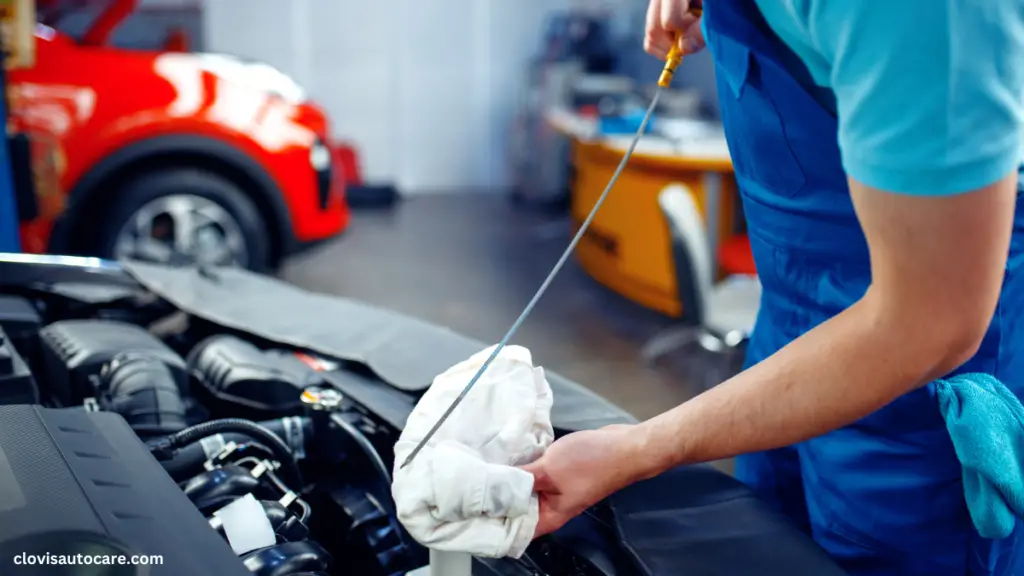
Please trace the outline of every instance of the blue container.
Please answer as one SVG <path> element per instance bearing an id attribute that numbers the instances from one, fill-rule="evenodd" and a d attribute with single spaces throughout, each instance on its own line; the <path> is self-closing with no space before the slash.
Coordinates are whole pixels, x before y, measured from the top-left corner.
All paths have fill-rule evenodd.
<path id="1" fill-rule="evenodd" d="M 600 117 L 598 126 L 600 133 L 607 135 L 634 134 L 639 130 L 642 123 L 645 111 L 639 111 L 637 112 L 614 116 L 606 116 Z M 655 125 L 657 119 L 656 115 L 653 115 L 644 133 L 650 133 Z"/>

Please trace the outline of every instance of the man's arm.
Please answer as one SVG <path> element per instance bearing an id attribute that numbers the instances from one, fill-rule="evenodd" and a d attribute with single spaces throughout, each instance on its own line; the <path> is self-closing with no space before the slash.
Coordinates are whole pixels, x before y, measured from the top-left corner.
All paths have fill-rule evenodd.
<path id="1" fill-rule="evenodd" d="M 789 445 L 842 427 L 873 412 L 903 394 L 954 369 L 975 354 L 987 327 L 999 297 L 1011 229 L 1016 191 L 1015 172 L 992 185 L 971 193 L 939 198 L 924 198 L 893 194 L 851 182 L 853 198 L 871 249 L 873 283 L 863 298 L 849 309 L 800 337 L 774 355 L 689 402 L 640 425 L 636 479 L 649 477 L 681 464 L 708 461 Z"/>
<path id="2" fill-rule="evenodd" d="M 819 78 L 826 77 L 837 98 L 840 146 L 853 201 L 870 247 L 872 285 L 860 301 L 745 372 L 685 404 L 640 426 L 637 477 L 645 477 L 680 463 L 713 460 L 791 444 L 837 429 L 873 412 L 902 395 L 957 367 L 976 353 L 999 297 L 1011 231 L 1016 191 L 1016 169 L 1021 157 L 1021 125 L 1024 90 L 1024 24 L 1018 3 L 995 0 L 908 0 L 884 5 L 809 0 L 801 23 L 820 58 Z"/>

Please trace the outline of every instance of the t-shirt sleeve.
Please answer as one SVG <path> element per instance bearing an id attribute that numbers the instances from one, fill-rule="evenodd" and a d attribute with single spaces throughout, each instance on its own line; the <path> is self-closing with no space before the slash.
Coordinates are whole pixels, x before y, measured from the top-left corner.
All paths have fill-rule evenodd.
<path id="1" fill-rule="evenodd" d="M 902 0 L 890 2 L 864 1 L 806 0 L 804 18 L 812 43 L 830 66 L 830 82 L 836 98 L 840 126 L 838 136 L 845 169 L 850 177 L 871 187 L 913 195 L 948 195 L 979 189 L 1004 177 L 1020 166 L 1022 155 L 1022 122 L 1024 118 L 1024 2 L 1018 0 Z"/>

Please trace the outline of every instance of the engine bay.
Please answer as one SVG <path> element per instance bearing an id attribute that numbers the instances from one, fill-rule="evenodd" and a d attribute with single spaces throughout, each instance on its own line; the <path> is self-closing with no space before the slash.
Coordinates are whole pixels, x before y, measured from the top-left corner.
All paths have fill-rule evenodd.
<path id="1" fill-rule="evenodd" d="M 0 556 L 36 550 L 51 554 L 83 547 L 162 555 L 164 564 L 92 573 L 98 576 L 136 574 L 210 576 L 388 576 L 429 574 L 429 552 L 412 539 L 397 520 L 390 489 L 394 445 L 419 392 L 392 386 L 367 365 L 282 342 L 173 303 L 173 295 L 115 270 L 110 277 L 67 269 L 39 274 L 30 265 L 23 281 L 0 269 L 0 507 Z M 551 535 L 536 540 L 521 559 L 474 559 L 473 574 L 501 576 L 638 576 L 678 574 L 737 574 L 756 567 L 759 574 L 842 574 L 810 541 L 760 504 L 743 486 L 709 467 L 687 467 L 620 492 Z M 211 305 L 252 286 L 229 285 L 215 280 Z M 38 566 L 41 575 L 80 574 L 71 567 Z M 597 412 L 582 402 L 573 412 L 580 421 Z M 277 293 L 274 305 L 288 309 L 287 294 Z M 177 289 L 195 292 L 196 287 L 180 280 Z M 269 306 L 252 314 L 282 314 Z M 556 420 L 556 434 L 571 432 Z M 193 273 L 190 281 L 209 281 Z"/>
<path id="2" fill-rule="evenodd" d="M 201 324 L 157 335 L 113 310 L 99 311 L 92 317 L 47 321 L 30 299 L 0 295 L 0 422 L 27 419 L 23 410 L 33 406 L 41 430 L 54 429 L 50 422 L 74 422 L 81 429 L 96 425 L 96 416 L 118 415 L 139 440 L 138 449 L 149 453 L 206 522 L 209 534 L 238 553 L 239 564 L 257 576 L 403 575 L 427 565 L 427 551 L 410 539 L 396 519 L 390 492 L 390 449 L 400 432 L 345 396 L 322 375 L 339 363 L 306 352 L 269 347 L 230 333 L 206 333 L 213 327 Z M 483 574 L 605 574 L 546 547 L 539 558 L 489 561 L 478 568 Z M 272 529 L 273 542 L 237 543 L 239 528 L 222 519 L 224 510 L 245 500 L 256 503 Z M 73 454 L 109 452 L 98 435 L 92 442 L 74 444 Z M 166 495 L 153 493 L 152 519 L 166 527 L 161 504 Z M 109 466 L 120 459 L 138 460 L 120 451 L 110 456 Z M 0 506 L 0 525 L 12 528 L 26 522 L 8 522 Z M 57 530 L 67 516 L 50 511 Z M 23 441 L 35 446 L 55 440 L 41 437 Z M 121 537 L 117 546 L 128 546 L 137 533 Z M 17 476 L 18 485 L 32 484 L 38 479 Z M 168 551 L 168 555 L 187 556 L 188 550 Z M 74 468 L 69 478 L 82 478 L 82 472 Z M 0 541 L 7 537 L 8 528 L 0 528 Z M 58 445 L 66 461 L 70 449 Z"/>

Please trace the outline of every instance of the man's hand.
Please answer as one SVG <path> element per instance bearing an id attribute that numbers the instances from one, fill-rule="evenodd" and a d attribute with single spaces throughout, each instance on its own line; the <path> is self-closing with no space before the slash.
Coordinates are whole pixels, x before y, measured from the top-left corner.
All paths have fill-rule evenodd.
<path id="1" fill-rule="evenodd" d="M 647 14 L 644 47 L 645 51 L 663 61 L 674 44 L 679 44 L 685 55 L 696 53 L 704 48 L 705 42 L 698 18 L 688 11 L 692 0 L 650 0 Z"/>
<path id="2" fill-rule="evenodd" d="M 596 430 L 576 432 L 559 439 L 549 447 L 541 458 L 522 468 L 534 475 L 534 491 L 538 494 L 540 502 L 540 520 L 534 536 L 538 537 L 553 532 L 570 520 L 609 495 L 636 480 L 631 475 L 632 444 L 639 438 L 635 433 L 636 426 L 626 425 L 613 425 Z"/>

